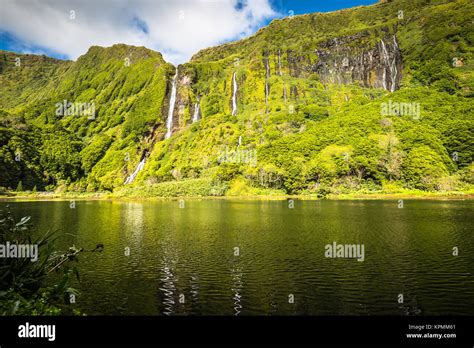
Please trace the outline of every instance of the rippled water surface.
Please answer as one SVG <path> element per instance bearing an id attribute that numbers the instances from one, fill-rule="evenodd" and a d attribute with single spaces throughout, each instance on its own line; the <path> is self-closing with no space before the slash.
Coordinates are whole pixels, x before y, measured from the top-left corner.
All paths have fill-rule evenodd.
<path id="1" fill-rule="evenodd" d="M 84 253 L 79 260 L 81 283 L 75 286 L 80 292 L 75 306 L 87 314 L 192 315 L 399 315 L 474 314 L 474 230 L 472 201 L 406 201 L 400 210 L 397 201 L 295 201 L 293 210 L 286 201 L 198 200 L 186 201 L 182 209 L 177 201 L 155 202 L 77 201 L 73 210 L 68 202 L 19 202 L 9 203 L 17 216 L 31 215 L 37 231 L 59 230 L 58 247 L 66 248 L 72 244 L 90 249 L 100 242 L 105 245 L 104 253 Z M 341 244 L 364 244 L 365 260 L 325 257 L 325 246 L 334 242 Z M 399 293 L 404 295 L 404 304 L 397 303 Z M 453 247 L 459 248 L 459 256 L 453 256 Z"/>

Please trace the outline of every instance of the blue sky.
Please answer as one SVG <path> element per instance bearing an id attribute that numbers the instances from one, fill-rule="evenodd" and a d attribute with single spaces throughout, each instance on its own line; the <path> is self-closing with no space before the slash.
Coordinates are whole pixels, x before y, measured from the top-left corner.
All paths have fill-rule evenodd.
<path id="1" fill-rule="evenodd" d="M 354 7 L 354 6 L 369 5 L 373 4 L 377 2 L 377 0 L 328 0 L 324 1 L 316 0 L 272 0 L 271 3 L 272 7 L 277 9 L 283 13 L 287 13 L 291 10 L 294 11 L 294 15 L 301 14 L 317 12 L 327 12 L 334 11 L 340 9 Z"/>
<path id="2" fill-rule="evenodd" d="M 24 53 L 44 54 L 62 59 L 75 59 L 86 52 L 91 45 L 109 46 L 118 43 L 142 46 L 162 52 L 166 60 L 176 64 L 185 62 L 200 49 L 249 36 L 275 18 L 315 12 L 326 12 L 356 6 L 373 4 L 378 0 L 133 0 L 61 0 L 0 0 L 0 49 Z"/>

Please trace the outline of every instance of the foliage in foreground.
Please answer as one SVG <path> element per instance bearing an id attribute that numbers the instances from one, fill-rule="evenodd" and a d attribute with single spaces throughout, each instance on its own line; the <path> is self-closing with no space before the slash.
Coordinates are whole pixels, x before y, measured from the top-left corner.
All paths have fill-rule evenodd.
<path id="1" fill-rule="evenodd" d="M 55 237 L 54 232 L 47 233 L 36 239 L 32 239 L 32 227 L 30 223 L 30 217 L 24 217 L 18 221 L 7 205 L 6 210 L 0 212 L 0 245 L 9 242 L 13 244 L 37 244 L 39 258 L 35 263 L 27 258 L 0 258 L 0 315 L 57 315 L 61 313 L 59 306 L 60 302 L 69 303 L 70 295 L 77 295 L 78 291 L 70 286 L 73 276 L 79 277 L 77 267 L 69 265 L 69 261 L 74 261 L 78 250 L 70 250 L 65 254 L 56 252 L 53 245 Z M 57 281 L 51 285 L 47 285 L 47 276 L 53 269 L 63 273 L 57 275 Z"/>

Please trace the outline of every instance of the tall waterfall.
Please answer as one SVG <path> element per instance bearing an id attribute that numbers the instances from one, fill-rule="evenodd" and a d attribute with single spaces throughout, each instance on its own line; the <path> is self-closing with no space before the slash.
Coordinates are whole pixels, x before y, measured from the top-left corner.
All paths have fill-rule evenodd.
<path id="1" fill-rule="evenodd" d="M 177 81 L 178 72 L 178 68 L 176 68 L 176 72 L 173 78 L 171 96 L 170 95 L 169 109 L 167 121 L 167 131 L 164 139 L 168 139 L 172 135 L 173 119 L 174 108 L 176 99 Z"/>
<path id="2" fill-rule="evenodd" d="M 265 63 L 266 75 L 267 80 L 270 76 L 270 71 L 269 60 L 268 55 L 265 59 Z"/>
<path id="3" fill-rule="evenodd" d="M 265 81 L 265 99 L 266 111 L 264 112 L 268 113 L 269 111 L 268 105 L 269 91 L 269 87 L 268 80 L 270 77 L 270 71 L 269 60 L 268 55 L 265 59 L 266 78 Z"/>
<path id="4" fill-rule="evenodd" d="M 396 62 L 396 54 L 394 54 L 394 57 L 391 66 L 390 65 L 392 78 L 392 83 L 390 91 L 393 92 L 395 91 L 397 78 L 398 72 Z M 394 34 L 393 38 L 394 42 L 394 47 L 398 52 L 398 45 L 396 40 L 396 36 Z"/>
<path id="5" fill-rule="evenodd" d="M 388 53 L 384 42 L 382 38 L 381 40 L 381 44 L 383 57 L 385 62 L 383 73 L 383 86 L 385 90 L 388 90 L 386 75 L 386 68 L 390 65 Z"/>
<path id="6" fill-rule="evenodd" d="M 391 91 L 389 92 L 394 92 L 396 88 L 396 83 L 398 72 L 396 62 L 397 58 L 396 51 L 394 54 L 393 60 L 394 61 L 390 62 L 390 58 L 385 44 L 382 38 L 381 40 L 381 44 L 383 57 L 385 64 L 383 75 L 383 85 L 385 89 Z M 389 78 L 390 88 L 387 83 L 386 70 L 389 67 L 390 74 Z M 398 51 L 398 45 L 396 41 L 396 37 L 394 35 L 394 49 Z"/>
<path id="7" fill-rule="evenodd" d="M 269 111 L 268 104 L 269 88 L 268 81 L 265 81 L 265 97 L 266 113 L 270 112 Z"/>
<path id="8" fill-rule="evenodd" d="M 199 111 L 200 105 L 199 100 L 195 105 L 194 112 L 192 120 L 193 123 L 198 121 L 199 119 Z"/>
<path id="9" fill-rule="evenodd" d="M 232 115 L 236 115 L 237 110 L 236 95 L 238 87 L 237 85 L 236 78 L 236 74 L 234 71 L 233 76 L 233 88 L 232 105 Z"/>
<path id="10" fill-rule="evenodd" d="M 134 180 L 136 176 L 144 167 L 146 160 L 146 158 L 143 158 L 138 165 L 133 173 L 128 177 L 127 178 L 124 184 L 131 184 Z"/>
<path id="11" fill-rule="evenodd" d="M 278 63 L 279 71 L 279 75 L 282 76 L 281 63 L 281 51 L 279 48 L 278 53 Z"/>

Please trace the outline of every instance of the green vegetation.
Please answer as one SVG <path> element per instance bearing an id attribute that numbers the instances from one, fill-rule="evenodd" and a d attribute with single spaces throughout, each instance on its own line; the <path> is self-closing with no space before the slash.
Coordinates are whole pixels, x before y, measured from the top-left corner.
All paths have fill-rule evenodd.
<path id="1" fill-rule="evenodd" d="M 4 246 L 6 242 L 19 245 L 37 245 L 39 259 L 33 263 L 29 258 L 0 258 L 0 314 L 5 315 L 58 315 L 61 311 L 59 306 L 61 302 L 69 303 L 70 295 L 77 295 L 77 291 L 70 286 L 73 276 L 79 277 L 76 266 L 71 266 L 69 261 L 73 261 L 79 250 L 71 248 L 66 254 L 56 252 L 53 247 L 54 233 L 48 233 L 37 239 L 31 237 L 32 227 L 29 221 L 31 217 L 24 217 L 17 221 L 7 205 L 6 211 L 0 211 L 0 244 Z M 59 274 L 50 274 L 49 277 L 55 276 L 55 281 L 46 282 L 48 274 L 56 270 Z M 46 287 L 46 283 L 53 284 Z M 76 314 L 80 313 L 72 310 Z"/>
<path id="2" fill-rule="evenodd" d="M 183 197 L 192 196 L 196 197 L 211 196 L 222 196 L 227 189 L 226 184 L 213 182 L 210 180 L 204 178 L 202 179 L 191 179 L 178 182 L 167 182 L 145 185 L 135 188 L 126 187 L 116 192 L 116 196 L 121 197 Z"/>
<path id="3" fill-rule="evenodd" d="M 318 196 L 421 191 L 438 192 L 472 192 L 474 183 L 473 53 L 474 30 L 471 16 L 474 6 L 470 0 L 400 0 L 324 14 L 318 13 L 276 20 L 248 39 L 199 51 L 189 63 L 179 66 L 178 88 L 173 137 L 164 141 L 171 79 L 175 69 L 157 53 L 144 48 L 116 45 L 110 48 L 93 47 L 75 62 L 65 62 L 37 56 L 0 52 L 0 187 L 12 190 L 54 190 L 60 193 L 109 191 L 118 196 L 146 197 L 248 195 L 314 195 Z M 336 39 L 350 42 L 341 48 L 350 59 L 394 36 L 398 42 L 402 59 L 400 89 L 392 93 L 380 88 L 368 88 L 357 81 L 346 84 L 327 83 L 316 68 L 321 60 L 317 53 Z M 75 103 L 95 103 L 95 118 L 56 115 L 56 104 L 65 100 Z M 420 106 L 419 115 L 394 114 L 382 115 L 381 108 L 388 103 L 408 103 Z M 147 163 L 131 185 L 124 185 L 125 180 L 145 156 Z M 256 162 L 222 160 L 223 153 L 232 153 L 235 159 L 256 153 Z M 232 116 L 233 72 L 237 80 L 237 114 Z M 199 101 L 201 120 L 192 124 L 194 108 Z M 21 68 L 13 64 L 19 55 L 23 64 Z"/>
<path id="4" fill-rule="evenodd" d="M 172 66 L 164 62 L 160 54 L 144 48 L 116 45 L 110 48 L 91 47 L 88 53 L 74 62 L 65 62 L 59 75 L 48 80 L 44 88 L 31 92 L 32 103 L 20 102 L 13 108 L 7 108 L 16 99 L 5 101 L 0 107 L 7 109 L 0 120 L 1 172 L 7 175 L 0 178 L 0 186 L 13 187 L 21 180 L 25 189 L 31 189 L 35 186 L 41 190 L 55 188 L 73 183 L 73 188 L 78 191 L 94 191 L 100 189 L 110 189 L 123 183 L 122 177 L 129 166 L 133 167 L 137 153 L 148 146 L 143 140 L 152 125 L 159 132 L 165 133 L 160 119 L 167 87 L 167 74 L 172 73 Z M 37 62 L 28 55 L 22 57 L 22 67 L 9 64 L 18 55 L 3 51 L 3 79 L 16 79 L 16 83 L 26 86 L 30 84 L 30 73 L 23 79 L 23 70 L 37 70 L 32 68 Z M 85 115 L 57 115 L 58 104 L 64 101 L 75 103 L 95 103 L 95 118 Z M 130 162 L 124 161 L 128 155 Z M 7 84 L 4 89 L 10 90 Z"/>

